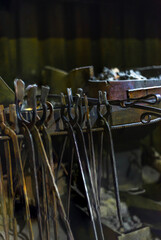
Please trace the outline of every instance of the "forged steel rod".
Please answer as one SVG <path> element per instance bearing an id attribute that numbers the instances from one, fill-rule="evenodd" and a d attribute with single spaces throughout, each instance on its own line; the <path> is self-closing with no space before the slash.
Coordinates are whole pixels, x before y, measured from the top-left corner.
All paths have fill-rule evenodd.
<path id="1" fill-rule="evenodd" d="M 70 160 L 69 167 L 68 176 L 69 174 L 68 179 L 68 190 L 67 205 L 67 216 L 69 220 L 70 214 L 70 206 L 71 192 L 72 175 L 73 164 L 74 158 L 74 148 L 72 148 L 71 158 Z"/>
<path id="2" fill-rule="evenodd" d="M 90 159 L 92 171 L 94 185 L 96 194 L 97 200 L 99 203 L 98 198 L 98 186 L 97 179 L 96 162 L 95 156 L 94 143 L 92 129 L 90 117 L 89 107 L 88 104 L 88 100 L 87 95 L 84 95 L 84 99 L 86 111 L 87 126 L 87 130 L 89 145 Z"/>
<path id="3" fill-rule="evenodd" d="M 15 90 L 15 98 L 16 106 L 14 103 L 10 109 L 10 120 L 11 118 L 14 126 L 18 121 L 20 129 L 23 134 L 26 145 L 30 151 L 30 155 L 29 160 L 31 168 L 30 167 L 32 177 L 33 177 L 34 184 L 31 186 L 33 186 L 33 190 L 35 194 L 35 196 L 37 207 L 38 226 L 39 230 L 39 234 L 40 240 L 43 239 L 42 220 L 40 208 L 40 204 L 39 189 L 38 182 L 36 165 L 35 152 L 34 145 L 33 141 L 32 136 L 28 128 L 27 124 L 24 123 L 26 122 L 22 120 L 20 116 L 21 116 L 20 111 L 19 113 L 20 106 L 22 103 L 24 95 L 25 90 L 25 86 L 24 82 L 20 79 L 16 79 L 14 82 Z M 34 114 L 31 125 L 30 123 L 29 125 L 31 128 L 34 123 L 35 123 L 35 119 L 36 117 Z M 16 116 L 16 118 L 14 117 L 11 116 Z"/>
<path id="4" fill-rule="evenodd" d="M 58 204 L 60 212 L 61 217 L 66 227 L 67 233 L 70 240 L 74 240 L 74 238 L 71 230 L 70 225 L 67 219 L 65 211 L 61 200 L 57 186 L 55 182 L 55 180 L 50 164 L 42 141 L 41 136 L 37 128 L 35 127 L 34 127 L 31 132 L 36 146 L 37 146 L 41 155 L 42 163 L 44 166 L 47 172 L 50 183 L 50 187 L 54 189 Z"/>
<path id="5" fill-rule="evenodd" d="M 95 223 L 94 216 L 92 208 L 92 205 L 89 194 L 87 187 L 87 186 L 84 173 L 83 171 L 83 167 L 81 161 L 79 152 L 77 143 L 75 135 L 72 127 L 70 123 L 69 122 L 68 129 L 69 134 L 71 137 L 71 139 L 73 143 L 74 149 L 76 153 L 77 160 L 78 160 L 81 172 L 82 178 L 84 183 L 86 195 L 88 203 L 89 211 L 90 211 L 90 215 L 93 227 L 95 238 L 97 240 L 98 240 L 96 228 Z"/>
<path id="6" fill-rule="evenodd" d="M 18 101 L 17 108 L 17 112 L 21 120 L 22 118 L 26 123 L 30 125 L 30 131 L 33 137 L 34 143 L 35 143 L 35 147 L 37 147 L 39 153 L 40 153 L 42 164 L 47 172 L 48 180 L 49 178 L 50 189 L 55 192 L 56 197 L 57 201 L 60 211 L 60 215 L 66 227 L 67 233 L 68 236 L 70 240 L 74 240 L 74 238 L 71 230 L 70 225 L 66 217 L 66 214 L 61 200 L 57 186 L 55 182 L 55 179 L 45 150 L 44 145 L 42 141 L 40 133 L 35 125 L 35 123 L 34 119 L 36 115 L 36 96 L 35 91 L 31 91 L 31 94 L 28 100 L 29 105 L 32 106 L 33 112 L 33 118 L 31 123 L 25 120 L 22 115 L 20 111 L 20 105 L 23 99 L 24 94 L 19 95 L 18 91 L 16 91 L 17 101 Z M 30 88 L 33 90 L 34 90 L 34 88 Z M 21 101 L 18 100 L 21 99 Z"/>
<path id="7" fill-rule="evenodd" d="M 124 227 L 122 219 L 121 208 L 120 198 L 119 189 L 117 173 L 116 165 L 116 161 L 114 151 L 114 149 L 112 135 L 110 126 L 107 120 L 107 116 L 106 117 L 101 114 L 100 110 L 100 106 L 102 103 L 102 98 L 103 96 L 101 90 L 100 92 L 99 90 L 98 112 L 97 110 L 99 119 L 101 125 L 104 129 L 106 136 L 109 141 L 110 146 L 109 146 L 112 171 L 114 187 L 115 195 L 116 198 L 117 212 L 121 228 L 122 227 Z M 110 114 L 109 109 L 110 105 L 109 105 L 106 100 L 105 104 L 107 109 L 107 115 L 109 114 Z M 106 99 L 106 96 L 105 97 Z"/>
<path id="8" fill-rule="evenodd" d="M 43 213 L 44 219 L 42 220 L 44 220 L 43 224 L 44 222 L 46 233 L 46 235 L 44 235 L 44 239 L 45 238 L 48 240 L 50 239 L 49 221 L 48 214 L 49 214 L 48 197 L 47 185 L 48 185 L 46 174 L 44 166 L 43 165 L 41 170 L 42 174 L 42 184 L 43 200 Z"/>
<path id="9" fill-rule="evenodd" d="M 44 143 L 44 145 L 48 159 L 49 159 L 49 162 L 54 176 L 54 167 L 53 162 L 52 147 L 51 136 L 48 135 L 50 134 L 48 134 L 45 126 L 42 126 L 41 130 L 42 134 L 42 138 Z M 57 240 L 58 238 L 58 230 L 57 213 L 57 206 L 55 193 L 56 192 L 52 191 L 52 196 L 51 196 L 53 204 L 53 215 L 54 229 L 55 239 Z M 47 179 L 47 176 L 46 177 Z M 47 180 L 46 181 L 47 183 Z"/>
<path id="10" fill-rule="evenodd" d="M 99 137 L 101 137 L 100 144 L 100 153 L 99 157 L 98 170 L 98 194 L 99 204 L 100 202 L 101 199 L 100 198 L 101 184 L 102 169 L 102 164 L 103 158 L 102 160 L 103 156 L 103 142 L 104 134 L 105 133 L 101 132 L 101 136 Z"/>
<path id="11" fill-rule="evenodd" d="M 36 124 L 42 134 L 42 137 L 43 141 L 47 156 L 49 160 L 50 165 L 53 173 L 55 176 L 54 169 L 54 164 L 52 146 L 52 141 L 51 137 L 48 133 L 46 127 L 44 123 L 48 124 L 48 122 L 50 119 L 51 114 L 52 110 L 52 106 L 50 105 L 50 113 L 48 119 L 47 116 L 47 106 L 46 102 L 49 91 L 49 87 L 47 86 L 42 86 L 41 91 L 41 96 L 40 101 L 42 105 L 43 109 L 43 114 L 41 118 L 41 119 L 38 120 Z M 55 240 L 59 239 L 58 238 L 58 231 L 57 212 L 57 206 L 55 193 L 56 192 L 52 191 L 51 198 L 52 198 L 53 208 L 53 216 L 54 230 Z M 47 181 L 47 176 L 45 176 L 46 178 L 46 183 Z M 48 106 L 50 103 L 48 101 Z M 47 187 L 47 191 L 49 190 Z"/>
<path id="12" fill-rule="evenodd" d="M 61 152 L 60 158 L 58 164 L 56 172 L 56 183 L 58 180 L 58 176 L 62 163 L 65 150 L 67 144 L 68 136 L 65 136 L 64 143 L 63 141 L 63 146 Z"/>
<path id="13" fill-rule="evenodd" d="M 31 173 L 33 181 L 33 190 L 35 194 L 36 203 L 37 207 L 38 224 L 39 230 L 39 234 L 40 240 L 43 240 L 42 220 L 41 212 L 40 207 L 40 203 L 39 190 L 37 174 L 36 164 L 35 153 L 34 145 L 33 141 L 32 136 L 27 126 L 23 123 L 21 123 L 22 126 L 21 131 L 23 132 L 27 146 L 28 144 L 29 154 L 30 155 L 29 157 Z"/>

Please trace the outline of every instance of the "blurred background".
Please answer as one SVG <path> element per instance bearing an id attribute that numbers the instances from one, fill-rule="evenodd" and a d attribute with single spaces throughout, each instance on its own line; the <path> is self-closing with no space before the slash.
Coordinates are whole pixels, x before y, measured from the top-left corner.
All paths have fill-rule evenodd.
<path id="1" fill-rule="evenodd" d="M 13 78 L 19 77 L 28 82 L 34 82 L 41 83 L 41 73 L 44 66 L 47 65 L 67 71 L 77 67 L 93 65 L 96 72 L 100 72 L 104 66 L 110 67 L 127 68 L 139 67 L 151 65 L 161 65 L 161 1 L 157 0 L 128 1 L 126 0 L 0 0 L 0 76 L 13 88 Z"/>

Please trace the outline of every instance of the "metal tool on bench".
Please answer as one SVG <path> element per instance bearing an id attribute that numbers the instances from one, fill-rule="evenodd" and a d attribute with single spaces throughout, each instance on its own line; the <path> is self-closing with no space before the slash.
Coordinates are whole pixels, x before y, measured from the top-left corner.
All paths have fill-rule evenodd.
<path id="1" fill-rule="evenodd" d="M 61 93 L 62 99 L 62 106 L 61 113 L 64 124 L 66 127 L 71 140 L 73 145 L 76 157 L 77 158 L 81 173 L 84 186 L 89 210 L 93 228 L 95 239 L 104 239 L 104 237 L 101 223 L 99 211 L 97 203 L 95 190 L 93 184 L 89 162 L 84 138 L 83 133 L 79 124 L 78 123 L 78 117 L 76 113 L 77 111 L 78 103 L 79 99 L 77 96 L 76 100 L 75 113 L 76 115 L 74 119 L 71 113 L 71 109 L 73 102 L 71 89 L 67 89 L 68 105 L 68 110 L 67 108 L 69 120 L 65 115 L 65 111 L 66 105 L 65 96 Z M 74 131 L 76 131 L 76 135 L 75 133 Z"/>

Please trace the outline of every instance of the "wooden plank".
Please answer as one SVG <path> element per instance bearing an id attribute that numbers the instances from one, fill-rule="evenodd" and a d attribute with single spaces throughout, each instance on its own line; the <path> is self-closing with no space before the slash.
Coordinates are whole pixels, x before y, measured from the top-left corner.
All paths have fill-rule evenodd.
<path id="1" fill-rule="evenodd" d="M 148 80 L 106 80 L 102 81 L 96 80 L 89 80 L 88 83 L 88 92 L 89 92 L 88 96 L 93 97 L 98 97 L 98 92 L 99 90 L 103 91 L 107 91 L 107 94 L 108 100 L 122 100 L 127 99 L 127 91 L 131 89 L 142 88 L 152 87 L 157 86 L 161 86 L 161 80 L 159 79 L 150 79 Z"/>

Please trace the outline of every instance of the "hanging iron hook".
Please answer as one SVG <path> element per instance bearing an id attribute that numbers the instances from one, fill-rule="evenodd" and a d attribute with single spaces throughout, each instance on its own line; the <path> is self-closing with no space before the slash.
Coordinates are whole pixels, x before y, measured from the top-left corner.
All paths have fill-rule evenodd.
<path id="1" fill-rule="evenodd" d="M 107 98 L 107 96 L 104 92 L 104 97 L 102 91 L 99 91 L 97 110 L 98 115 L 98 119 L 99 119 L 101 124 L 103 127 L 109 141 L 110 146 L 109 151 L 110 149 L 110 155 L 112 170 L 113 179 L 115 195 L 117 208 L 117 213 L 120 224 L 120 227 L 124 227 L 122 219 L 121 206 L 119 191 L 118 179 L 116 165 L 116 161 L 114 151 L 114 149 L 112 135 L 110 126 L 106 118 L 106 115 L 111 113 L 106 113 L 104 116 L 101 112 L 101 104 L 105 104 L 107 111 L 111 108 L 110 107 Z"/>
<path id="2" fill-rule="evenodd" d="M 22 112 L 22 106 L 24 98 L 25 92 L 25 83 L 20 79 L 15 79 L 14 83 L 15 91 L 15 96 L 16 110 L 18 118 L 18 120 L 24 122 L 27 126 L 31 128 L 35 125 L 36 121 L 36 100 L 37 86 L 36 84 L 32 85 L 30 85 L 26 88 L 27 94 L 27 99 L 28 107 L 32 109 L 32 118 L 31 122 L 30 122 L 23 117 Z"/>
<path id="3" fill-rule="evenodd" d="M 21 110 L 24 97 L 25 93 L 25 83 L 20 79 L 15 79 L 14 82 L 15 94 L 15 98 L 16 110 L 18 119 L 21 120 L 22 116 L 21 115 Z"/>
<path id="4" fill-rule="evenodd" d="M 43 110 L 42 117 L 36 122 L 36 126 L 39 127 L 45 122 L 47 115 L 47 105 L 46 103 L 50 88 L 48 87 L 50 86 L 42 86 L 41 89 L 41 93 L 40 102 L 42 106 Z"/>
<path id="5" fill-rule="evenodd" d="M 49 110 L 49 114 L 46 120 L 45 121 L 45 125 L 48 126 L 48 124 L 52 117 L 53 113 L 53 106 L 51 102 L 47 101 L 46 102 L 47 106 Z"/>
<path id="6" fill-rule="evenodd" d="M 69 119 L 73 126 L 75 125 L 78 120 L 78 116 L 77 112 L 78 108 L 78 103 L 79 99 L 77 95 L 76 98 L 75 107 L 74 104 L 72 92 L 72 89 L 71 88 L 67 88 L 67 93 L 68 105 L 67 110 Z M 72 115 L 72 107 L 74 107 L 74 110 L 75 116 Z"/>
<path id="7" fill-rule="evenodd" d="M 134 106 L 141 103 L 142 104 L 148 104 L 152 105 L 157 104 L 161 102 L 161 95 L 159 94 L 151 94 L 138 98 L 134 98 L 118 101 L 111 101 L 111 104 L 114 105 L 118 105 L 122 107 L 123 108 L 133 107 Z"/>
<path id="8" fill-rule="evenodd" d="M 77 91 L 77 95 L 79 96 L 78 107 L 79 117 L 78 122 L 80 126 L 81 126 L 84 120 L 83 117 L 83 112 L 82 103 L 83 93 L 83 89 L 82 88 L 78 88 Z"/>
<path id="9" fill-rule="evenodd" d="M 36 97 L 37 89 L 37 85 L 35 84 L 32 85 L 30 85 L 26 88 L 27 96 L 27 103 L 29 108 L 32 109 L 32 118 L 30 122 L 24 119 L 24 118 L 21 120 L 25 121 L 25 122 L 31 130 L 33 128 L 36 122 L 37 110 L 36 111 L 37 101 Z"/>

